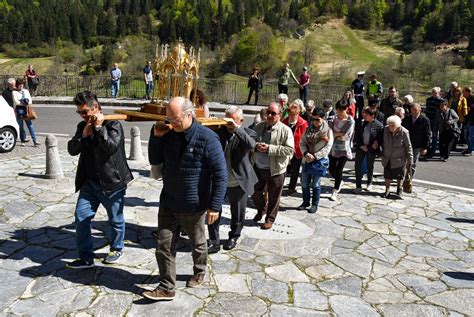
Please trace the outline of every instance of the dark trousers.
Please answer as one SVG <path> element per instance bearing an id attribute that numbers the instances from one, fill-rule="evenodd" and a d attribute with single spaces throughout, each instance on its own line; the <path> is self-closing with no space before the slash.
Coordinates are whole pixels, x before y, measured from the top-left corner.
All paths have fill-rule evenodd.
<path id="1" fill-rule="evenodd" d="M 256 173 L 259 181 L 255 184 L 254 191 L 253 195 L 251 196 L 254 203 L 258 211 L 258 215 L 262 216 L 266 214 L 265 222 L 270 223 L 274 223 L 278 212 L 279 206 L 279 202 L 281 195 L 283 187 L 285 177 L 285 173 L 273 176 L 271 176 L 270 170 L 264 170 L 256 168 Z M 268 193 L 266 197 L 265 190 L 266 185 Z"/>
<path id="2" fill-rule="evenodd" d="M 450 133 L 446 132 L 441 132 L 439 136 L 439 141 L 440 157 L 443 159 L 448 159 L 450 155 L 450 153 L 456 141 L 456 139 L 451 136 Z"/>
<path id="3" fill-rule="evenodd" d="M 357 118 L 358 120 L 362 120 L 362 114 L 364 106 L 364 100 L 363 96 L 355 96 L 356 105 L 357 113 Z"/>
<path id="4" fill-rule="evenodd" d="M 429 155 L 431 156 L 435 155 L 436 150 L 438 146 L 438 121 L 434 119 L 430 119 L 430 126 L 432 134 L 431 145 L 430 144 Z"/>
<path id="5" fill-rule="evenodd" d="M 259 89 L 254 87 L 250 87 L 250 88 L 247 101 L 246 104 L 249 104 L 250 102 L 251 97 L 254 92 L 255 92 L 255 103 L 253 104 L 257 105 L 258 103 L 259 93 Z"/>
<path id="6" fill-rule="evenodd" d="M 302 159 L 303 158 L 299 159 L 294 155 L 292 158 L 288 167 L 288 171 L 290 175 L 290 182 L 288 186 L 288 189 L 293 190 L 295 190 L 300 171 L 301 161 L 302 163 Z"/>
<path id="7" fill-rule="evenodd" d="M 248 196 L 246 192 L 239 186 L 236 187 L 228 187 L 226 195 L 230 204 L 231 212 L 231 222 L 230 226 L 229 239 L 233 238 L 237 239 L 240 238 L 242 229 L 243 229 Z M 218 244 L 220 243 L 220 239 L 219 230 L 220 225 L 221 215 L 220 215 L 218 220 L 212 224 L 208 226 L 209 238 L 213 243 Z"/>
<path id="8" fill-rule="evenodd" d="M 288 95 L 288 85 L 286 85 L 278 84 L 278 89 L 279 93 L 278 91 L 279 94 L 283 93 Z"/>
<path id="9" fill-rule="evenodd" d="M 347 161 L 347 157 L 343 156 L 344 157 L 337 157 L 329 156 L 330 163 L 329 166 L 329 171 L 332 176 L 335 180 L 335 183 L 334 188 L 338 190 L 340 189 L 341 181 L 342 181 L 343 171 L 345 165 Z"/>
<path id="10" fill-rule="evenodd" d="M 362 180 L 363 176 L 362 165 L 363 161 L 367 156 L 367 184 L 371 184 L 373 179 L 374 163 L 376 157 L 376 153 L 371 153 L 370 151 L 366 152 L 361 149 L 356 149 L 355 163 L 356 185 L 357 189 L 362 187 Z"/>
<path id="11" fill-rule="evenodd" d="M 303 102 L 304 105 L 308 104 L 307 103 L 308 90 L 308 86 L 304 86 L 304 87 L 299 89 L 299 92 L 300 98 Z"/>
<path id="12" fill-rule="evenodd" d="M 411 176 L 414 177 L 416 171 L 417 163 L 418 162 L 421 155 L 421 153 L 423 149 L 421 148 L 413 148 L 413 162 L 411 165 Z"/>
<path id="13" fill-rule="evenodd" d="M 192 244 L 193 270 L 193 274 L 205 274 L 207 262 L 207 246 L 205 234 L 205 221 L 206 211 L 195 213 L 184 213 L 160 206 L 158 216 L 158 226 L 156 256 L 160 275 L 160 281 L 159 288 L 168 291 L 173 291 L 176 283 L 176 248 L 180 233 L 181 228 L 187 233 Z"/>

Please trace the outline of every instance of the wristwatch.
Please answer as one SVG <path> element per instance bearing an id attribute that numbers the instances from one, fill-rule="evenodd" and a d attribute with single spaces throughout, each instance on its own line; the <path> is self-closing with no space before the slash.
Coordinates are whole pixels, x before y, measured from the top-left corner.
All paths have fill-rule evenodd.
<path id="1" fill-rule="evenodd" d="M 102 129 L 102 125 L 97 125 L 99 126 L 95 126 L 95 130 L 98 131 L 100 131 Z"/>

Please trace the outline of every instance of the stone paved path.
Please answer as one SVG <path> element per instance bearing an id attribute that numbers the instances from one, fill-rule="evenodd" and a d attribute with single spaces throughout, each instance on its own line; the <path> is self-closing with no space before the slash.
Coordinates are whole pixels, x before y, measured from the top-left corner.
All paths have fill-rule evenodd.
<path id="1" fill-rule="evenodd" d="M 316 216 L 294 209 L 299 205 L 301 194 L 282 198 L 282 209 L 272 232 L 262 232 L 250 221 L 256 210 L 249 209 L 243 238 L 235 249 L 209 256 L 209 270 L 205 285 L 196 289 L 185 288 L 185 282 L 193 270 L 189 244 L 186 238 L 180 239 L 177 257 L 178 290 L 176 299 L 171 302 L 152 302 L 139 296 L 144 289 L 153 289 L 158 283 L 158 271 L 154 256 L 155 242 L 150 234 L 156 226 L 161 183 L 148 178 L 147 162 L 130 162 L 136 179 L 127 190 L 126 215 L 127 225 L 125 254 L 119 264 L 106 266 L 96 260 L 97 268 L 79 271 L 64 269 L 65 263 L 76 257 L 73 212 L 77 195 L 73 193 L 73 181 L 77 160 L 62 150 L 62 165 L 66 176 L 59 180 L 47 180 L 40 177 L 44 172 L 44 154 L 32 155 L 0 161 L 0 311 L 2 315 L 56 316 L 60 315 L 83 316 L 198 316 L 219 315 L 254 316 L 465 316 L 474 314 L 474 196 L 417 187 L 414 194 L 407 195 L 401 200 L 385 200 L 369 192 L 354 196 L 351 192 L 352 183 L 348 182 L 339 202 L 331 202 L 325 197 Z M 94 223 L 94 242 L 97 258 L 108 252 L 108 235 L 105 211 L 100 209 Z M 228 229 L 228 206 L 225 206 L 221 236 L 226 238 Z M 381 193 L 381 185 L 374 189 Z"/>

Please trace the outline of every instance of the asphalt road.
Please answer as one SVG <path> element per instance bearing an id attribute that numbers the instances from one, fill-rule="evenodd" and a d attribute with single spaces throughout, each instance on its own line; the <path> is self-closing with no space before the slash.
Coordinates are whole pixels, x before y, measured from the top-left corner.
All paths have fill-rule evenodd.
<path id="1" fill-rule="evenodd" d="M 418 164 L 416 179 L 426 182 L 439 183 L 474 190 L 474 156 L 468 157 L 464 157 L 458 152 L 454 152 L 448 162 L 442 162 L 438 160 L 423 161 Z M 44 105 L 34 104 L 39 117 L 34 123 L 35 128 L 38 133 L 51 133 L 61 135 L 72 135 L 75 131 L 76 125 L 80 121 L 80 117 L 75 113 L 75 107 L 71 105 Z M 123 124 L 126 135 L 126 138 L 130 139 L 130 130 L 132 126 L 138 126 L 142 134 L 141 139 L 147 142 L 152 122 L 125 122 L 124 120 Z M 382 169 L 380 161 L 376 161 L 375 166 L 376 173 L 382 173 Z M 245 115 L 245 125 L 251 124 L 253 119 L 252 115 Z M 118 108 L 105 107 L 103 111 L 107 114 L 113 113 L 113 110 Z M 345 168 L 353 169 L 353 162 L 348 162 Z M 218 116 L 222 116 L 222 113 L 214 113 Z"/>

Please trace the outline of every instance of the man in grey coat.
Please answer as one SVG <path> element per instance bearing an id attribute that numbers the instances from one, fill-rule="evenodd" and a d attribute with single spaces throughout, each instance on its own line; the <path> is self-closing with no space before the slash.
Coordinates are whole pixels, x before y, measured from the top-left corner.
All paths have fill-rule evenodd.
<path id="1" fill-rule="evenodd" d="M 236 106 L 231 106 L 226 109 L 227 126 L 224 126 L 217 130 L 224 152 L 227 166 L 228 177 L 227 190 L 226 195 L 230 204 L 231 210 L 231 220 L 229 236 L 227 241 L 224 245 L 224 250 L 230 250 L 235 247 L 240 236 L 244 223 L 248 195 L 254 194 L 254 186 L 257 181 L 257 177 L 250 159 L 250 154 L 255 146 L 255 139 L 256 135 L 255 131 L 242 126 L 244 119 L 242 109 Z M 208 254 L 219 252 L 220 250 L 219 225 L 220 219 L 208 227 L 209 233 Z"/>

